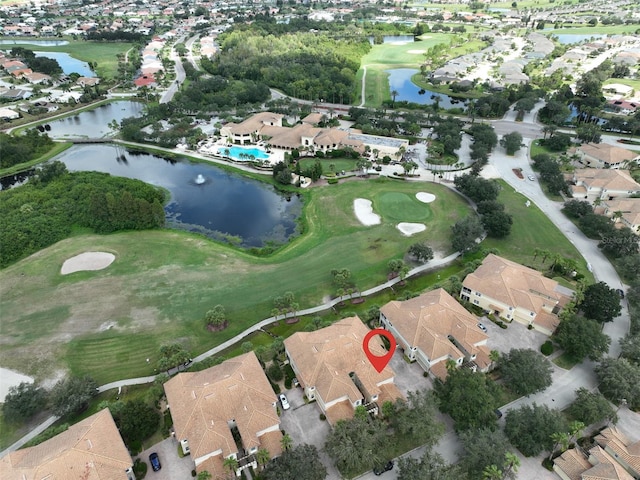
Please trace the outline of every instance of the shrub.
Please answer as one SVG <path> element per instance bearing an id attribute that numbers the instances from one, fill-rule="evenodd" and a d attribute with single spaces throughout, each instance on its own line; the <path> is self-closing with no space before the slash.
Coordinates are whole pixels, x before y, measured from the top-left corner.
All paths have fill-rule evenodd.
<path id="1" fill-rule="evenodd" d="M 270 366 L 268 367 L 267 372 L 268 376 L 270 377 L 273 382 L 277 382 L 281 381 L 284 377 L 284 375 L 280 367 L 277 362 L 276 364 L 275 362 Z"/>
<path id="2" fill-rule="evenodd" d="M 332 185 L 334 184 L 338 184 L 339 182 L 337 178 L 328 178 L 327 180 L 328 184 Z"/>
<path id="3" fill-rule="evenodd" d="M 553 353 L 554 349 L 553 344 L 550 340 L 547 340 L 546 342 L 542 344 L 541 349 L 541 353 L 546 356 L 547 356 Z"/>
<path id="4" fill-rule="evenodd" d="M 325 421 L 326 419 L 326 415 L 321 413 L 319 417 L 321 421 Z"/>
<path id="5" fill-rule="evenodd" d="M 141 480 L 146 476 L 147 471 L 148 467 L 146 463 L 140 459 L 139 458 L 135 460 L 133 467 L 133 471 L 136 479 Z"/>

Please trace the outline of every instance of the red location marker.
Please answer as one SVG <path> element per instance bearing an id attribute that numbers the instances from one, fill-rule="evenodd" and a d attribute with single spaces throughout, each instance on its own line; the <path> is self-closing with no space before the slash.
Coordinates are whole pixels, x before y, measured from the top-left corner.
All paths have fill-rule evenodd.
<path id="1" fill-rule="evenodd" d="M 391 359 L 396 348 L 396 341 L 392 334 L 388 331 L 383 329 L 376 329 L 369 332 L 365 337 L 363 341 L 363 349 L 370 362 L 379 373 L 385 368 Z M 385 337 L 389 340 L 390 346 L 389 350 L 384 356 L 375 356 L 369 349 L 369 343 L 371 338 L 376 335 L 380 335 Z"/>

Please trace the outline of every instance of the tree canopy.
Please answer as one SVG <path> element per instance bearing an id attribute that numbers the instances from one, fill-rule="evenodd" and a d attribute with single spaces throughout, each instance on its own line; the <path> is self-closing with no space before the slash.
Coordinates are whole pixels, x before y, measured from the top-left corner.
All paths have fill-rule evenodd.
<path id="1" fill-rule="evenodd" d="M 459 436 L 463 449 L 460 455 L 460 465 L 467 475 L 469 479 L 477 479 L 482 478 L 482 474 L 485 468 L 491 465 L 502 465 L 506 454 L 512 449 L 507 438 L 501 429 L 493 430 L 489 428 L 480 428 L 461 432 Z"/>
<path id="2" fill-rule="evenodd" d="M 451 227 L 452 231 L 451 236 L 452 246 L 454 250 L 464 252 L 470 251 L 476 249 L 478 245 L 475 239 L 482 237 L 484 231 L 479 219 L 475 216 L 470 215 L 458 221 Z"/>
<path id="3" fill-rule="evenodd" d="M 414 257 L 418 262 L 425 263 L 433 259 L 433 251 L 431 247 L 424 243 L 419 242 L 411 245 L 408 250 L 408 254 Z"/>
<path id="4" fill-rule="evenodd" d="M 36 128 L 25 130 L 24 135 L 10 135 L 0 132 L 0 151 L 3 153 L 0 156 L 0 168 L 7 168 L 20 163 L 28 162 L 45 154 L 53 147 L 54 143 L 46 133 L 40 133 Z"/>
<path id="5" fill-rule="evenodd" d="M 505 433 L 513 445 L 524 455 L 528 457 L 536 456 L 544 450 L 551 450 L 553 446 L 552 434 L 560 432 L 565 432 L 567 429 L 566 421 L 560 411 L 550 409 L 546 406 L 540 406 L 535 403 L 532 406 L 524 405 L 517 409 L 508 411 L 506 418 Z"/>
<path id="6" fill-rule="evenodd" d="M 586 317 L 602 323 L 610 322 L 621 313 L 620 297 L 616 290 L 609 287 L 606 283 L 602 281 L 588 286 L 584 292 L 584 299 L 580 302 L 579 307 Z"/>
<path id="7" fill-rule="evenodd" d="M 141 400 L 132 400 L 124 403 L 122 407 L 118 409 L 114 419 L 125 442 L 129 445 L 135 442 L 141 442 L 155 433 L 158 427 L 160 419 L 160 415 L 156 409 Z"/>
<path id="8" fill-rule="evenodd" d="M 606 420 L 617 421 L 617 416 L 615 411 L 605 397 L 600 392 L 591 392 L 585 388 L 581 388 L 576 391 L 576 399 L 568 409 L 568 413 L 574 418 L 582 422 L 586 425 L 591 425 Z"/>
<path id="9" fill-rule="evenodd" d="M 436 401 L 432 392 L 427 390 L 408 391 L 407 402 L 401 399 L 396 402 L 395 414 L 392 419 L 392 423 L 399 432 L 404 436 L 410 437 L 414 439 L 416 444 L 426 445 L 429 447 L 435 444 L 444 432 L 444 427 L 436 418 L 437 409 L 436 406 Z"/>
<path id="10" fill-rule="evenodd" d="M 5 420 L 15 422 L 19 422 L 28 419 L 38 412 L 46 407 L 48 396 L 47 391 L 34 383 L 22 382 L 18 385 L 10 387 L 2 405 L 2 412 Z"/>
<path id="11" fill-rule="evenodd" d="M 261 476 L 266 480 L 298 480 L 302 478 L 310 480 L 324 480 L 327 475 L 326 469 L 320 460 L 318 451 L 315 446 L 306 444 L 301 444 L 292 449 L 286 450 L 281 456 L 266 464 Z"/>
<path id="12" fill-rule="evenodd" d="M 544 390 L 551 385 L 552 381 L 551 374 L 553 370 L 551 365 L 547 359 L 536 351 L 529 349 L 512 349 L 506 354 L 501 356 L 498 361 L 498 367 L 507 386 L 513 391 L 521 395 L 529 395 Z"/>
<path id="13" fill-rule="evenodd" d="M 630 362 L 625 358 L 605 358 L 595 369 L 596 374 L 599 381 L 599 390 L 607 399 L 617 405 L 621 405 L 623 399 L 629 404 L 630 408 L 635 409 L 640 408 L 640 366 Z"/>
<path id="14" fill-rule="evenodd" d="M 555 339 L 565 352 L 575 360 L 581 361 L 586 357 L 594 361 L 599 359 L 608 351 L 610 344 L 610 338 L 602 332 L 602 326 L 597 321 L 575 315 L 571 315 L 562 320 L 555 333 Z"/>
<path id="15" fill-rule="evenodd" d="M 97 383 L 89 376 L 83 377 L 68 377 L 56 383 L 50 393 L 50 400 L 53 412 L 55 414 L 62 417 L 79 411 L 86 407 L 89 401 L 96 393 Z"/>
<path id="16" fill-rule="evenodd" d="M 427 479 L 434 480 L 460 480 L 463 473 L 461 467 L 447 464 L 440 455 L 427 449 L 422 457 L 418 459 L 408 456 L 401 457 L 398 461 L 398 480 L 423 480 Z"/>

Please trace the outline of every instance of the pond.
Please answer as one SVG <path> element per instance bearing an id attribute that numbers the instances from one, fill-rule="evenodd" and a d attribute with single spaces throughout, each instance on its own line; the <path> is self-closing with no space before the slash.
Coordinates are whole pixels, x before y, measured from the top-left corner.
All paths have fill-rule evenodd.
<path id="1" fill-rule="evenodd" d="M 238 238 L 238 244 L 245 247 L 261 247 L 271 242 L 278 244 L 286 243 L 297 231 L 297 220 L 302 210 L 302 201 L 295 195 L 277 192 L 273 186 L 228 172 L 210 164 L 198 164 L 185 161 L 172 161 L 148 153 L 130 152 L 116 145 L 96 144 L 73 146 L 54 159 L 64 162 L 69 171 L 98 171 L 129 178 L 135 178 L 170 191 L 171 200 L 165 207 L 167 223 L 169 227 L 200 233 L 215 240 L 226 240 L 229 236 Z"/>
<path id="2" fill-rule="evenodd" d="M 387 70 L 386 71 L 389 75 L 388 81 L 389 81 L 390 92 L 396 90 L 398 94 L 395 101 L 406 101 L 419 104 L 428 105 L 438 102 L 440 107 L 445 109 L 456 108 L 464 108 L 466 104 L 466 100 L 453 97 L 428 90 L 421 89 L 411 81 L 411 77 L 420 71 L 416 69 L 404 68 Z"/>
<path id="3" fill-rule="evenodd" d="M 561 44 L 571 44 L 580 43 L 587 40 L 596 40 L 608 37 L 606 34 L 558 34 L 554 33 L 553 36 L 557 38 L 558 42 Z"/>
<path id="4" fill-rule="evenodd" d="M 35 53 L 36 57 L 46 57 L 57 61 L 62 69 L 64 74 L 68 75 L 72 73 L 77 73 L 84 77 L 95 77 L 96 75 L 91 69 L 87 63 L 79 60 L 71 56 L 67 53 L 61 52 L 47 52 L 37 51 Z"/>
<path id="5" fill-rule="evenodd" d="M 0 45 L 11 45 L 24 44 L 40 46 L 59 46 L 68 45 L 69 42 L 64 40 L 38 40 L 16 39 L 8 40 L 4 39 L 0 41 Z"/>
<path id="6" fill-rule="evenodd" d="M 53 121 L 49 123 L 51 130 L 47 132 L 49 136 L 56 139 L 73 138 L 101 138 L 113 132 L 108 125 L 115 119 L 119 124 L 123 118 L 140 116 L 145 106 L 141 102 L 125 101 L 115 101 L 90 110 L 84 111 L 79 114 Z"/>

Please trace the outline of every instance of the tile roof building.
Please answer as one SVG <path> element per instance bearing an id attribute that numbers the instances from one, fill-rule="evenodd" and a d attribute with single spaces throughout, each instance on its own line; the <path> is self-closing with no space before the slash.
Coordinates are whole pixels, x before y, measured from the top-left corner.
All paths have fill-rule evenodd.
<path id="1" fill-rule="evenodd" d="M 575 170 L 570 180 L 572 184 L 571 188 L 573 197 L 577 199 L 584 199 L 592 203 L 597 200 L 611 200 L 622 197 L 624 198 L 629 197 L 634 194 L 640 193 L 640 185 L 631 176 L 627 171 L 614 169 L 601 169 L 590 168 Z"/>
<path id="2" fill-rule="evenodd" d="M 240 469 L 250 466 L 257 467 L 255 455 L 259 448 L 266 448 L 273 459 L 281 454 L 280 441 L 282 437 L 277 409 L 277 398 L 254 352 L 227 360 L 221 364 L 199 372 L 181 372 L 163 385 L 174 424 L 175 436 L 181 443 L 184 451 L 191 454 L 198 472 L 206 470 L 214 476 L 225 474 L 222 468 L 224 459 L 231 457 L 239 461 Z"/>
<path id="3" fill-rule="evenodd" d="M 38 445 L 11 452 L 0 460 L 0 479 L 6 480 L 134 480 L 133 469 L 133 461 L 122 439 L 109 410 L 105 409 L 71 426 L 65 431 Z"/>
<path id="4" fill-rule="evenodd" d="M 378 406 L 388 400 L 394 401 L 403 395 L 394 384 L 394 372 L 388 365 L 379 373 L 373 367 L 364 353 L 362 343 L 369 330 L 357 316 L 356 316 L 343 319 L 328 327 L 311 332 L 297 332 L 284 341 L 287 357 L 308 399 L 316 401 L 331 424 L 335 424 L 338 420 L 353 417 L 355 407 L 371 405 L 375 409 L 374 401 Z M 375 336 L 369 343 L 370 351 L 377 356 L 383 356 L 386 352 Z"/>
<path id="5" fill-rule="evenodd" d="M 393 333 L 399 347 L 404 350 L 404 354 L 410 361 L 417 361 L 424 370 L 438 377 L 446 376 L 446 360 L 453 360 L 459 366 L 466 362 L 476 361 L 481 370 L 486 370 L 490 364 L 489 355 L 490 351 L 486 345 L 488 337 L 478 326 L 478 320 L 444 290 L 440 288 L 405 301 L 392 301 L 380 308 L 380 320 L 383 327 Z"/>
<path id="6" fill-rule="evenodd" d="M 580 157 L 578 161 L 586 167 L 593 168 L 605 168 L 618 169 L 624 167 L 630 162 L 640 159 L 640 155 L 632 151 L 616 146 L 603 143 L 595 144 L 591 143 L 587 143 L 574 148 L 576 154 Z"/>
<path id="7" fill-rule="evenodd" d="M 625 226 L 629 228 L 638 235 L 640 235 L 640 198 L 619 198 L 621 199 L 606 200 L 602 202 L 600 208 L 603 208 L 603 214 L 610 218 L 613 218 L 617 225 Z"/>
<path id="8" fill-rule="evenodd" d="M 640 441 L 632 442 L 616 427 L 608 427 L 600 432 L 595 438 L 596 443 L 602 447 L 607 453 L 614 457 L 617 462 L 624 467 L 624 469 L 636 479 L 640 478 Z"/>
<path id="9" fill-rule="evenodd" d="M 509 322 L 515 320 L 527 326 L 531 325 L 536 329 L 548 335 L 552 334 L 559 323 L 557 315 L 561 309 L 573 296 L 573 292 L 537 271 L 490 253 L 478 268 L 464 279 L 460 297 Z"/>
<path id="10" fill-rule="evenodd" d="M 553 469 L 563 480 L 634 480 L 634 477 L 628 473 L 616 459 L 600 447 L 593 447 L 586 455 L 581 448 L 570 449 L 566 451 L 560 456 L 555 459 Z"/>

